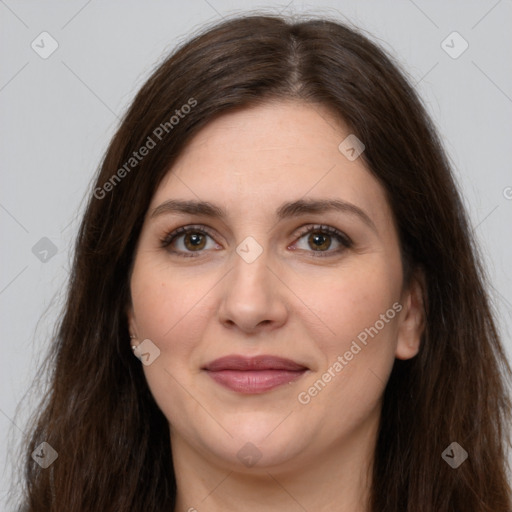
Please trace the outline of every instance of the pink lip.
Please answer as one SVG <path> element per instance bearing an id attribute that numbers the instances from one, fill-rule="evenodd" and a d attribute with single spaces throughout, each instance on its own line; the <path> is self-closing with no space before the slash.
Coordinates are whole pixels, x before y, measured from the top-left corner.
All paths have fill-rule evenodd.
<path id="1" fill-rule="evenodd" d="M 265 392 L 298 379 L 309 369 L 306 367 L 288 359 L 266 355 L 247 358 L 235 355 L 231 355 L 215 360 L 204 367 L 210 377 L 218 383 L 234 391 L 247 394 L 253 394 Z"/>

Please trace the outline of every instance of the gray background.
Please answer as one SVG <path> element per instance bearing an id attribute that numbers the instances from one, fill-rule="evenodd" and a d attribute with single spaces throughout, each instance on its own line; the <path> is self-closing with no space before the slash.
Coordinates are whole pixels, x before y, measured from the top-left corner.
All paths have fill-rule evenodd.
<path id="1" fill-rule="evenodd" d="M 464 195 L 493 287 L 491 291 L 508 354 L 512 357 L 512 273 L 509 265 L 512 260 L 512 176 L 510 159 L 512 139 L 512 30 L 512 4 L 511 0 L 451 1 L 440 0 L 277 2 L 265 3 L 218 0 L 156 1 L 76 0 L 70 1 L 0 0 L 0 146 L 1 162 L 0 225 L 2 241 L 2 261 L 0 279 L 1 348 L 0 427 L 0 510 L 7 490 L 15 453 L 7 459 L 21 433 L 30 406 L 15 410 L 36 373 L 62 305 L 62 291 L 68 275 L 72 245 L 83 206 L 83 198 L 121 115 L 155 65 L 180 42 L 204 24 L 238 12 L 262 8 L 267 12 L 326 14 L 347 20 L 369 32 L 371 37 L 394 55 L 410 75 L 440 131 Z M 457 58 L 450 57 L 440 44 L 454 31 L 458 31 L 470 46 Z M 42 46 L 39 35 L 45 30 L 58 42 L 58 49 L 45 60 L 31 48 L 32 40 Z M 56 246 L 56 255 L 32 251 L 45 236 Z M 462 47 L 460 39 L 447 39 L 453 53 Z"/>

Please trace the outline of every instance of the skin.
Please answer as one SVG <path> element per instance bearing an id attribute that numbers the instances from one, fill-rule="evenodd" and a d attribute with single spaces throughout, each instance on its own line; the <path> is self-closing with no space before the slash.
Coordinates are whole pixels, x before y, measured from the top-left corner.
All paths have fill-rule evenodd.
<path id="1" fill-rule="evenodd" d="M 154 194 L 140 235 L 131 280 L 132 303 L 127 314 L 136 343 L 148 338 L 161 352 L 144 370 L 150 390 L 169 422 L 178 493 L 177 511 L 283 511 L 365 511 L 383 391 L 395 358 L 406 359 L 417 355 L 423 326 L 422 291 L 419 279 L 404 285 L 397 231 L 384 190 L 359 158 L 350 162 L 337 147 L 351 132 L 321 106 L 281 100 L 223 115 L 208 124 L 191 140 Z M 229 354 L 255 355 L 268 354 L 288 358 L 309 367 L 300 379 L 262 394 L 239 394 L 216 383 L 201 369 L 206 363 Z M 308 390 L 346 352 L 360 333 L 377 322 L 397 302 L 403 307 L 307 404 L 298 402 L 298 394 Z M 340 199 L 361 208 L 374 224 L 374 229 L 353 213 L 333 211 L 277 220 L 276 211 L 283 202 L 301 199 Z M 216 204 L 226 211 L 225 221 L 196 214 L 165 213 L 152 218 L 153 209 L 170 199 L 204 200 Z M 170 247 L 162 247 L 161 240 L 178 227 L 200 224 L 211 228 L 197 251 L 185 235 L 178 236 Z M 326 232 L 321 256 L 304 228 L 320 225 L 335 227 L 354 241 L 347 249 Z M 250 235 L 264 250 L 256 260 L 248 264 L 235 250 Z M 250 468 L 236 454 L 250 441 L 262 457 Z"/>

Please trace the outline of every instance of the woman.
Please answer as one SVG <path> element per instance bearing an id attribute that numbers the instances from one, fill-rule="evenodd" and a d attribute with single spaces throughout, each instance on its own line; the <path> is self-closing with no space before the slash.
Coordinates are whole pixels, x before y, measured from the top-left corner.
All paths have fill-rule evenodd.
<path id="1" fill-rule="evenodd" d="M 300 510 L 454 512 L 510 511 L 512 506 L 507 477 L 507 448 L 510 432 L 510 404 L 505 385 L 510 373 L 488 303 L 482 271 L 465 212 L 440 141 L 419 99 L 390 57 L 354 29 L 323 19 L 291 23 L 279 17 L 249 16 L 222 22 L 182 46 L 154 72 L 132 103 L 105 156 L 80 229 L 65 311 L 52 352 L 55 364 L 49 396 L 37 419 L 26 457 L 26 511 Z"/>

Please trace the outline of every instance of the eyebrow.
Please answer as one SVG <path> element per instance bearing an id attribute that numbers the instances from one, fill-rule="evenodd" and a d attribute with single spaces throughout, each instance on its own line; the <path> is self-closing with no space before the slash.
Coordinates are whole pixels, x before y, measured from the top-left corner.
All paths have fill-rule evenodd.
<path id="1" fill-rule="evenodd" d="M 357 206 L 351 203 L 342 200 L 334 199 L 310 199 L 308 200 L 300 199 L 295 201 L 283 203 L 276 211 L 276 216 L 278 220 L 298 217 L 303 215 L 325 213 L 335 211 L 350 214 L 358 217 L 373 230 L 377 233 L 377 229 L 374 223 L 367 213 Z M 226 220 L 227 215 L 221 207 L 206 201 L 170 199 L 159 205 L 151 212 L 150 217 L 153 218 L 165 214 L 184 214 L 197 215 Z"/>

